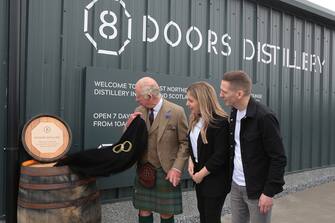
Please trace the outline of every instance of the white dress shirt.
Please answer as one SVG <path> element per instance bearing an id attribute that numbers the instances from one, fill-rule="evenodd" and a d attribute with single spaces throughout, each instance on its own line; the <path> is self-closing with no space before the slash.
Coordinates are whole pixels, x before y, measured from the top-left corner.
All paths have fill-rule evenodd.
<path id="1" fill-rule="evenodd" d="M 157 115 L 159 112 L 162 106 L 163 102 L 163 98 L 160 99 L 160 100 L 153 109 L 154 116 L 154 120 L 157 116 Z"/>

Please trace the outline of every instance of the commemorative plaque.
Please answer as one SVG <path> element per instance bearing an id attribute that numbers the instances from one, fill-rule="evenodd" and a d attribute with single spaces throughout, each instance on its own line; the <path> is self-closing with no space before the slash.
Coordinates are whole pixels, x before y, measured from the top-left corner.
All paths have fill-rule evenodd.
<path id="1" fill-rule="evenodd" d="M 42 162 L 52 162 L 58 160 L 66 154 L 70 147 L 72 138 L 71 131 L 69 127 L 63 120 L 58 117 L 50 115 L 40 115 L 33 118 L 25 124 L 22 134 L 22 139 L 23 145 L 26 151 L 35 159 Z"/>

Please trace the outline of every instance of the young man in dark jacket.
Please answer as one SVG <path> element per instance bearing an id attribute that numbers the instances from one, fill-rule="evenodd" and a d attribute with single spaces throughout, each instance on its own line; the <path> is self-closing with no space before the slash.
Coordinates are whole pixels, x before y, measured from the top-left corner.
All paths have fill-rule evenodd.
<path id="1" fill-rule="evenodd" d="M 223 98 L 225 105 L 233 107 L 230 118 L 231 134 L 231 148 L 232 152 L 231 161 L 233 165 L 232 171 L 233 179 L 231 193 L 232 223 L 269 223 L 271 219 L 271 211 L 273 203 L 273 196 L 283 190 L 284 178 L 283 179 L 286 163 L 286 158 L 278 121 L 275 115 L 269 108 L 258 102 L 251 97 L 251 93 L 252 83 L 250 78 L 244 71 L 232 71 L 224 74 L 222 79 L 220 97 Z"/>

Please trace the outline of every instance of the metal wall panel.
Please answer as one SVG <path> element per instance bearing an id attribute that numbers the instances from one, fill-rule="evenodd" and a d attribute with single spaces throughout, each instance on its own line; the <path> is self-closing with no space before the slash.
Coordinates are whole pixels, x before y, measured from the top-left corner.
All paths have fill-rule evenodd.
<path id="1" fill-rule="evenodd" d="M 7 0 L 2 0 L 4 1 L 0 1 L 0 218 L 1 220 L 5 213 L 5 198 L 4 200 L 5 194 L 5 164 L 6 166 L 4 149 L 6 141 L 6 110 L 7 99 L 6 96 L 7 81 L 8 61 L 8 46 L 7 48 L 8 42 L 8 4 Z"/>
<path id="2" fill-rule="evenodd" d="M 335 157 L 335 152 L 334 148 L 335 144 L 335 137 L 333 137 L 335 134 L 335 127 L 334 122 L 335 124 L 335 119 L 334 115 L 332 115 L 335 110 L 335 78 L 333 74 L 334 72 L 335 58 L 334 54 L 335 50 L 335 32 L 332 30 L 330 30 L 329 49 L 329 65 L 330 63 L 329 70 L 330 77 L 329 84 L 329 98 L 330 96 L 329 102 L 330 105 L 329 108 L 330 119 L 329 117 L 330 127 L 329 133 L 330 137 L 329 154 L 329 163 L 334 163 Z"/>
<path id="3" fill-rule="evenodd" d="M 85 67 L 90 66 L 177 75 L 185 77 L 220 79 L 223 72 L 234 69 L 244 69 L 252 76 L 253 82 L 265 89 L 266 102 L 277 114 L 280 121 L 288 160 L 287 172 L 335 164 L 335 119 L 332 115 L 335 111 L 335 82 L 333 65 L 335 61 L 334 55 L 334 22 L 326 24 L 319 15 L 312 14 L 308 18 L 300 16 L 303 9 L 291 7 L 283 1 L 221 0 L 123 0 L 132 17 L 132 35 L 131 42 L 120 56 L 99 54 L 84 35 L 84 12 L 90 0 L 32 0 L 27 1 L 26 32 L 25 38 L 26 64 L 23 70 L 25 80 L 24 105 L 24 122 L 33 116 L 43 112 L 59 115 L 70 125 L 73 132 L 73 145 L 70 152 L 83 150 L 83 115 L 84 99 L 83 76 Z M 127 36 L 127 19 L 118 1 L 98 0 L 89 12 L 88 29 L 94 39 L 99 39 L 102 48 L 120 47 L 123 39 Z M 260 60 L 267 58 L 262 54 L 258 60 L 257 52 L 252 60 L 243 59 L 244 53 L 250 54 L 250 49 L 244 52 L 244 37 L 252 41 L 257 49 L 257 43 L 266 43 L 279 47 L 276 63 L 264 63 Z M 106 9 L 112 9 L 120 21 L 115 25 L 119 36 L 113 41 L 103 41 L 97 27 L 101 25 L 99 14 Z M 302 64 L 302 52 L 318 55 L 326 61 L 323 71 L 297 68 L 289 68 L 287 64 L 292 64 L 296 53 L 296 62 Z M 143 15 L 149 15 L 156 20 L 160 27 L 159 35 L 154 42 L 143 41 Z M 164 38 L 163 29 L 171 20 L 179 25 L 182 35 L 180 43 L 177 47 L 170 47 Z M 185 39 L 186 31 L 192 26 L 196 26 L 202 35 L 203 43 L 197 52 L 189 47 Z M 208 48 L 208 30 L 214 31 L 217 35 L 216 53 L 212 47 Z M 227 33 L 232 38 L 227 40 L 232 51 L 231 55 L 223 55 L 221 51 L 227 52 L 228 48 L 221 43 L 221 37 Z M 155 26 L 149 21 L 146 27 L 148 37 L 155 35 Z M 173 42 L 179 37 L 176 29 L 171 29 L 167 35 Z M 195 44 L 199 42 L 199 37 L 191 34 L 190 41 Z"/>

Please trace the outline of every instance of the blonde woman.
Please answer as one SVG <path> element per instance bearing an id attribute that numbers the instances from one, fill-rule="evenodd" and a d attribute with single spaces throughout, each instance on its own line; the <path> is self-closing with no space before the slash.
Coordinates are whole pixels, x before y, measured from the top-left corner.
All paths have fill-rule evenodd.
<path id="1" fill-rule="evenodd" d="M 196 184 L 196 193 L 201 223 L 220 223 L 221 213 L 226 196 L 230 190 L 231 180 L 229 168 L 229 127 L 227 115 L 221 107 L 218 101 L 214 88 L 209 84 L 205 82 L 196 82 L 189 86 L 187 90 L 187 105 L 191 113 L 189 119 L 189 132 L 188 137 L 189 141 L 190 153 L 188 171 L 193 180 Z"/>

